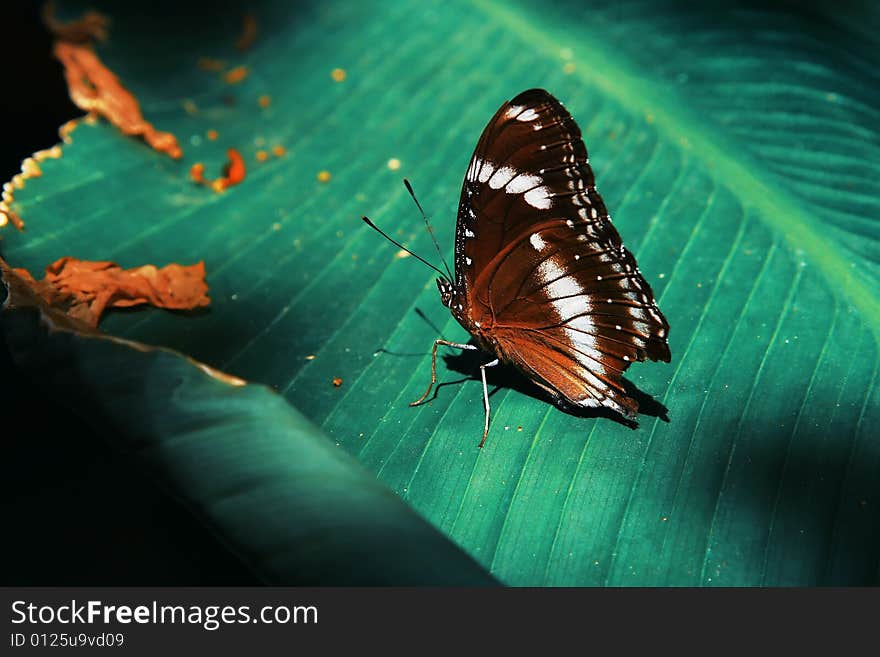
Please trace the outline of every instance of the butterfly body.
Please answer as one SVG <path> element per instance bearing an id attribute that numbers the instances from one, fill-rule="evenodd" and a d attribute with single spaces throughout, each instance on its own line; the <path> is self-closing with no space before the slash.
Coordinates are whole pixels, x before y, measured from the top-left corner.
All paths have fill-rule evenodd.
<path id="1" fill-rule="evenodd" d="M 608 408 L 634 420 L 639 406 L 622 385 L 622 374 L 632 362 L 649 359 L 669 362 L 668 325 L 631 253 L 626 250 L 597 191 L 579 128 L 564 107 L 546 91 L 533 88 L 501 106 L 482 133 L 464 179 L 456 224 L 454 280 L 437 279 L 441 299 L 480 349 L 515 367 L 562 404 L 583 408 Z"/>

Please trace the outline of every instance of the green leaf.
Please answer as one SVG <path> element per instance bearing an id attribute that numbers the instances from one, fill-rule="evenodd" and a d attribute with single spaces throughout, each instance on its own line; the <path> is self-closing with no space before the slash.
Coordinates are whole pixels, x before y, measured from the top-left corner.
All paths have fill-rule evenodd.
<path id="1" fill-rule="evenodd" d="M 833 14 L 793 5 L 688 8 L 673 2 L 522 4 L 453 1 L 385 3 L 259 4 L 260 38 L 246 55 L 233 50 L 237 16 L 146 19 L 113 5 L 111 38 L 98 52 L 140 98 L 148 121 L 177 134 L 186 153 L 182 164 L 160 156 L 104 124 L 78 127 L 60 160 L 44 163 L 44 176 L 17 193 L 17 206 L 29 230 L 4 238 L 4 255 L 13 265 L 38 270 L 61 255 L 114 260 L 125 266 L 206 259 L 213 300 L 210 312 L 189 318 L 158 311 L 115 314 L 102 327 L 126 338 L 172 347 L 235 375 L 270 385 L 415 508 L 506 583 L 521 585 L 785 585 L 877 583 L 880 554 L 878 403 L 880 122 L 875 11 L 852 2 Z M 607 419 L 577 419 L 508 384 L 492 395 L 493 425 L 485 450 L 476 449 L 482 426 L 482 393 L 476 380 L 443 387 L 429 406 L 408 408 L 427 386 L 433 338 L 467 339 L 438 302 L 432 276 L 414 259 L 405 259 L 357 220 L 364 213 L 424 255 L 432 248 L 399 178 L 410 177 L 444 247 L 451 245 L 459 185 L 479 132 L 500 103 L 532 85 L 544 87 L 562 99 L 582 127 L 601 194 L 669 320 L 672 364 L 640 363 L 628 370 L 631 381 L 669 407 L 669 424 L 645 415 L 636 432 Z M 186 173 L 195 160 L 218 172 L 228 146 L 240 148 L 250 168 L 245 182 L 221 195 L 193 186 Z M 250 66 L 250 76 L 234 88 L 196 66 L 199 55 Z M 277 398 L 264 393 L 240 402 L 256 417 Z M 288 155 L 258 164 L 255 152 L 282 144 Z M 440 363 L 443 382 L 462 378 Z M 335 66 L 347 70 L 345 82 L 330 79 Z M 292 503 L 293 493 L 278 490 L 278 504 Z M 187 98 L 201 109 L 196 116 L 183 110 Z M 256 103 L 262 93 L 273 97 L 266 110 Z M 391 157 L 404 163 L 398 172 L 385 167 Z M 333 175 L 325 185 L 315 179 L 321 169 Z M 220 133 L 216 143 L 203 138 L 209 128 Z"/>
<path id="2" fill-rule="evenodd" d="M 2 313 L 4 332 L 23 369 L 32 372 L 53 372 L 47 387 L 105 429 L 112 443 L 151 467 L 172 494 L 210 526 L 245 563 L 268 583 L 308 585 L 326 584 L 429 584 L 488 585 L 493 579 L 338 448 L 281 397 L 259 385 L 244 385 L 168 350 L 152 348 L 80 330 L 31 296 L 5 267 L 1 273 L 10 291 L 7 309 Z"/>

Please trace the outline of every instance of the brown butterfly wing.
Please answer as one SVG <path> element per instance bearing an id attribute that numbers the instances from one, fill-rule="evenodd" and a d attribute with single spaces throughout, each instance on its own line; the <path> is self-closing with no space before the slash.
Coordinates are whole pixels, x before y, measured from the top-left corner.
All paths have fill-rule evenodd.
<path id="1" fill-rule="evenodd" d="M 569 182 L 565 170 L 587 160 L 587 154 L 574 120 L 556 99 L 544 90 L 534 89 L 522 93 L 512 100 L 502 105 L 486 126 L 476 146 L 463 183 L 457 221 L 455 247 L 455 287 L 468 298 L 479 273 L 487 270 L 491 261 L 524 231 L 547 215 L 535 211 L 549 204 L 536 178 L 537 174 L 550 186 L 564 187 Z M 592 186 L 592 172 L 587 164 L 583 173 L 589 177 L 583 183 Z"/>
<path id="2" fill-rule="evenodd" d="M 466 310 L 458 320 L 501 356 L 563 402 L 582 407 L 607 407 L 633 418 L 638 406 L 622 387 L 622 374 L 633 361 L 647 359 L 669 361 L 668 323 L 657 306 L 651 290 L 611 222 L 595 184 L 579 129 L 565 108 L 545 90 L 529 90 L 502 106 L 484 130 L 465 178 L 456 236 L 456 292 Z"/>

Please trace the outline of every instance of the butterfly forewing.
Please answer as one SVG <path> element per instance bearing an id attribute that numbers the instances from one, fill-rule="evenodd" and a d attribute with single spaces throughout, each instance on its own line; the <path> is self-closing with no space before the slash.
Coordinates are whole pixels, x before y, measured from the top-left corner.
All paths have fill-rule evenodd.
<path id="1" fill-rule="evenodd" d="M 464 180 L 459 208 L 456 236 L 456 286 L 463 291 L 473 286 L 476 273 L 484 270 L 495 256 L 538 220 L 553 216 L 539 211 L 552 209 L 552 200 L 547 196 L 551 189 L 558 192 L 569 191 L 568 184 L 573 180 L 591 188 L 593 184 L 592 172 L 587 162 L 587 154 L 577 125 L 557 100 L 542 90 L 530 90 L 521 94 L 500 108 L 486 126 L 479 140 Z M 599 198 L 597 211 L 605 212 Z M 589 209 L 583 216 L 590 217 Z"/>
<path id="2" fill-rule="evenodd" d="M 503 105 L 485 128 L 465 176 L 459 208 L 455 249 L 455 293 L 451 305 L 454 315 L 477 339 L 562 401 L 579 406 L 605 406 L 634 417 L 638 404 L 625 393 L 621 380 L 622 373 L 634 360 L 669 360 L 668 326 L 632 256 L 624 247 L 598 193 L 578 126 L 562 105 L 545 90 L 529 90 Z"/>

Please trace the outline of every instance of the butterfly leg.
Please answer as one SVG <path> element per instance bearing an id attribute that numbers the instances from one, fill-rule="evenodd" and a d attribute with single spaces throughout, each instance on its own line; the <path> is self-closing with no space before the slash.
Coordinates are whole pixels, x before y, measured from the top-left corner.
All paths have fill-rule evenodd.
<path id="1" fill-rule="evenodd" d="M 439 345 L 443 345 L 466 350 L 477 350 L 476 346 L 468 344 L 456 343 L 440 339 L 434 341 L 432 352 L 431 381 L 425 393 L 417 400 L 410 403 L 409 406 L 416 406 L 421 404 L 428 396 L 436 382 L 436 365 L 437 349 Z"/>
<path id="2" fill-rule="evenodd" d="M 490 414 L 490 410 L 488 390 L 486 375 L 486 368 L 495 366 L 499 364 L 499 360 L 497 358 L 490 362 L 480 366 L 484 396 L 485 420 L 484 432 L 480 443 L 479 448 L 483 447 L 486 441 L 489 432 Z"/>

